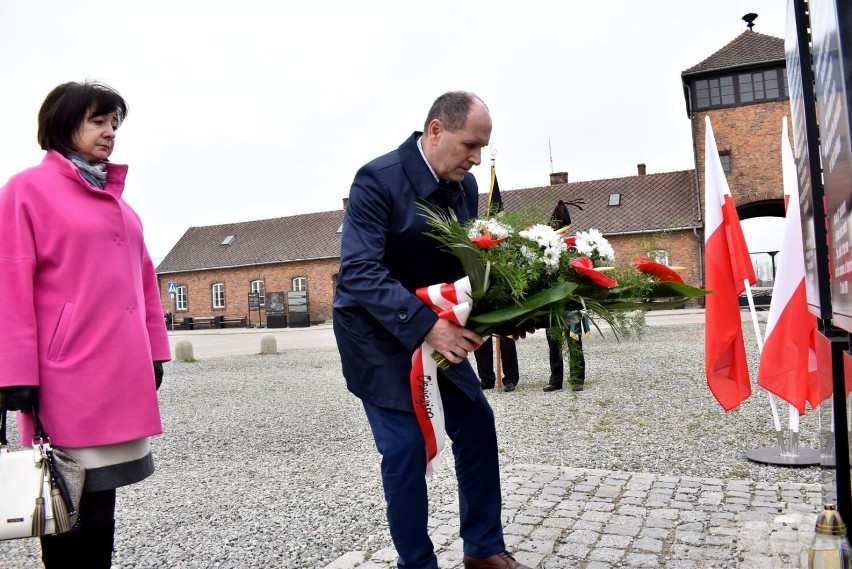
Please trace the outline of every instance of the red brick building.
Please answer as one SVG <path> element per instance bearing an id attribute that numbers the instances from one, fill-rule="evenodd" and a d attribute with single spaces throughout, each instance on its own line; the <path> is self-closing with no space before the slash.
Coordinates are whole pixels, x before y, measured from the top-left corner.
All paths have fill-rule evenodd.
<path id="1" fill-rule="evenodd" d="M 789 112 L 783 40 L 748 30 L 708 58 L 682 73 L 687 113 L 692 122 L 696 169 L 648 174 L 644 163 L 638 165 L 637 176 L 569 183 L 567 173 L 551 173 L 551 184 L 542 187 L 502 191 L 502 197 L 506 210 L 533 205 L 549 212 L 558 200 L 584 199 L 584 210 L 575 214 L 574 229 L 596 228 L 605 234 L 615 249 L 617 262 L 628 262 L 640 254 L 650 254 L 667 263 L 687 267 L 683 277 L 689 283 L 703 284 L 703 241 L 704 116 L 709 114 L 728 181 L 741 218 L 784 214 L 780 161 L 781 118 Z M 330 320 L 340 254 L 340 231 L 345 209 L 341 210 L 189 229 L 157 268 L 164 310 L 175 315 L 176 320 L 213 317 L 246 318 L 247 323 L 267 322 L 266 307 L 249 312 L 248 293 L 283 293 L 288 300 L 293 292 L 307 291 L 308 319 L 314 323 Z M 177 284 L 173 299 L 166 288 L 169 282 Z M 484 211 L 486 194 L 480 194 L 480 211 Z"/>
<path id="2" fill-rule="evenodd" d="M 709 116 L 729 186 L 741 219 L 763 216 L 784 216 L 781 153 L 782 117 L 790 114 L 784 46 L 784 40 L 747 30 L 710 57 L 682 73 L 687 113 L 691 120 L 702 207 L 704 191 L 705 116 Z"/>
<path id="3" fill-rule="evenodd" d="M 340 254 L 340 230 L 345 210 L 338 210 L 304 215 L 220 225 L 190 228 L 157 268 L 164 311 L 175 314 L 176 323 L 187 317 L 205 321 L 211 317 L 246 318 L 246 325 L 267 321 L 266 306 L 258 313 L 249 313 L 248 295 L 252 292 L 262 293 L 307 291 L 309 320 L 314 323 L 330 320 Z M 536 206 L 548 214 L 559 200 L 584 199 L 584 211 L 577 213 L 574 227 L 578 229 L 597 228 L 609 238 L 616 252 L 616 258 L 625 261 L 650 252 L 672 264 L 688 266 L 685 278 L 690 282 L 700 282 L 700 221 L 694 172 L 690 170 L 658 174 L 645 174 L 645 164 L 640 164 L 638 176 L 570 183 L 564 173 L 552 174 L 549 186 L 501 192 L 506 210 Z M 177 284 L 174 299 L 168 294 L 168 282 Z M 487 194 L 480 194 L 480 210 L 484 211 Z"/>

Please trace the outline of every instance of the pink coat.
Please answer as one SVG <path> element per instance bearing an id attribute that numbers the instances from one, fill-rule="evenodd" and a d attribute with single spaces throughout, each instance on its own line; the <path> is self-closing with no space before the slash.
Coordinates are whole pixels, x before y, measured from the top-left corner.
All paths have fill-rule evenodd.
<path id="1" fill-rule="evenodd" d="M 162 433 L 152 360 L 170 361 L 171 357 L 154 267 L 144 244 L 140 219 L 121 197 L 128 166 L 108 164 L 108 183 L 102 191 L 86 184 L 75 165 L 56 152 L 49 151 L 40 165 L 14 175 L 0 192 L 0 386 L 31 385 L 39 387 L 40 416 L 52 441 L 61 447 L 91 447 L 128 441 Z M 19 414 L 22 444 L 29 444 L 32 436 L 32 420 Z"/>

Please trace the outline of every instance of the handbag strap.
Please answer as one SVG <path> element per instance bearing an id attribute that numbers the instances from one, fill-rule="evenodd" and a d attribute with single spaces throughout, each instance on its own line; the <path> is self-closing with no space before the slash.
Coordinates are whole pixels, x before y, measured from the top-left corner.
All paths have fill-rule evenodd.
<path id="1" fill-rule="evenodd" d="M 35 403 L 30 411 L 33 419 L 34 429 L 34 439 L 40 439 L 49 442 L 49 438 L 45 431 L 41 422 L 38 415 L 38 407 Z"/>
<path id="2" fill-rule="evenodd" d="M 8 446 L 8 441 L 6 435 L 6 409 L 0 409 L 0 447 L 4 447 Z"/>
<path id="3" fill-rule="evenodd" d="M 34 428 L 33 440 L 48 441 L 49 443 L 49 438 L 45 432 L 42 424 L 38 416 L 38 410 L 36 405 L 34 405 L 30 412 L 33 418 Z M 8 446 L 7 431 L 7 409 L 0 409 L 0 447 Z"/>

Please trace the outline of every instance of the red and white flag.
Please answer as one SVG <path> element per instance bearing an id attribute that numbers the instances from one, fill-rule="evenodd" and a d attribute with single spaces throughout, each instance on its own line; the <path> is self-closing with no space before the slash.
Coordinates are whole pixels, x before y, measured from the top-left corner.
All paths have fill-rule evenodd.
<path id="1" fill-rule="evenodd" d="M 805 268 L 797 176 L 797 172 L 788 136 L 787 118 L 784 117 L 782 129 L 782 168 L 786 213 L 786 218 L 783 242 L 779 253 L 776 258 L 776 273 L 758 376 L 758 384 L 768 391 L 780 397 L 796 408 L 801 416 L 805 413 L 807 400 L 813 409 L 818 404 L 815 341 L 817 318 L 808 311 L 805 284 Z"/>
<path id="2" fill-rule="evenodd" d="M 745 281 L 754 285 L 756 279 L 737 213 L 720 160 L 709 117 L 705 116 L 705 264 L 706 288 L 714 291 L 706 297 L 705 314 L 705 370 L 709 389 L 725 411 L 736 408 L 751 395 L 751 388 L 748 364 L 745 351 L 738 296 L 745 290 Z"/>
<path id="3" fill-rule="evenodd" d="M 437 377 L 437 362 L 431 357 L 434 349 L 428 342 L 424 341 L 413 354 L 410 376 L 410 383 L 415 415 L 424 437 L 427 465 L 425 474 L 428 479 L 439 466 L 446 438 L 444 412 Z M 470 297 L 471 287 L 468 276 L 453 283 L 443 283 L 417 289 L 416 296 L 436 312 L 439 318 L 449 320 L 460 327 L 465 325 L 472 309 L 472 302 Z"/>

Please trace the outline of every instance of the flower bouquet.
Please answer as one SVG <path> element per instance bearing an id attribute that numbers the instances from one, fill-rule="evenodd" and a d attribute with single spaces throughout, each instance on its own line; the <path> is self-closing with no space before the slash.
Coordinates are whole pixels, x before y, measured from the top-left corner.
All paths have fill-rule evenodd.
<path id="1" fill-rule="evenodd" d="M 711 292 L 684 283 L 675 270 L 644 257 L 627 264 L 616 265 L 613 248 L 599 231 L 592 229 L 569 235 L 570 226 L 557 230 L 546 224 L 529 222 L 530 214 L 501 212 L 494 217 L 460 223 L 451 210 L 448 215 L 424 206 L 423 211 L 428 224 L 434 230 L 429 233 L 459 260 L 470 283 L 471 310 L 465 325 L 481 335 L 511 335 L 515 332 L 548 327 L 555 338 L 567 338 L 566 314 L 571 311 L 579 311 L 588 316 L 598 329 L 597 319 L 608 323 L 617 337 L 628 331 L 626 314 L 636 310 L 673 308 Z M 650 303 L 649 299 L 672 299 Z"/>

